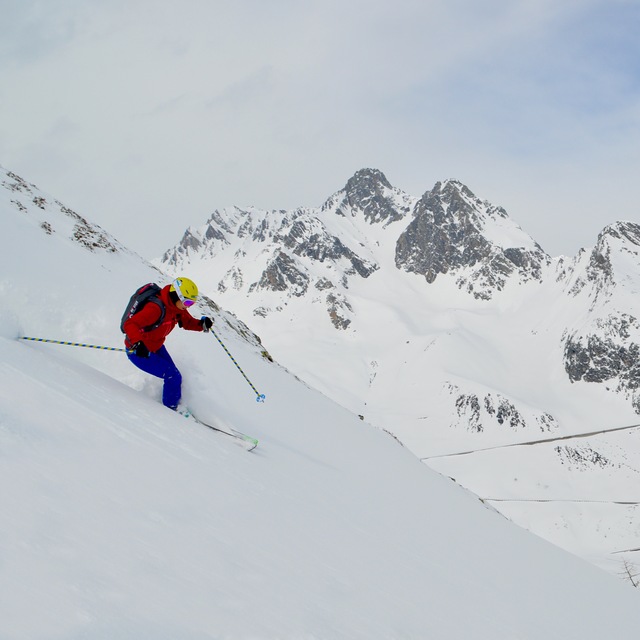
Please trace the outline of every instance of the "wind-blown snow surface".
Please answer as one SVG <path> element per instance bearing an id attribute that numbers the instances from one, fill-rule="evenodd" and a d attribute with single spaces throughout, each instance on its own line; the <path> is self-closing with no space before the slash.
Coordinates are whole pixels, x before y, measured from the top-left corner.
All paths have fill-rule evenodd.
<path id="1" fill-rule="evenodd" d="M 226 438 L 166 410 L 158 403 L 159 386 L 129 365 L 123 354 L 17 341 L 18 334 L 119 346 L 118 317 L 134 285 L 163 276 L 104 235 L 108 248 L 88 247 L 69 237 L 68 217 L 51 198 L 35 207 L 22 191 L 11 198 L 0 196 L 1 236 L 0 395 L 0 638 L 39 640 L 194 640 L 229 638 L 417 638 L 493 640 L 635 638 L 640 620 L 639 593 L 607 574 L 516 527 L 445 478 L 428 469 L 386 433 L 373 428 L 263 358 L 257 345 L 241 339 L 221 313 L 215 315 L 222 337 L 268 401 L 259 403 L 214 339 L 199 333 L 175 332 L 167 344 L 185 375 L 185 395 L 198 414 L 246 430 L 260 439 L 260 448 L 249 454 Z"/>

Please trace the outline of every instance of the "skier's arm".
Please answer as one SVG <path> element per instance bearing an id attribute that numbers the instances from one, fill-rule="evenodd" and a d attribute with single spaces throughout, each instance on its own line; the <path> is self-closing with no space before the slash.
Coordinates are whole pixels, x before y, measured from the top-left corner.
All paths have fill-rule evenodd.
<path id="1" fill-rule="evenodd" d="M 192 316 L 186 311 L 181 311 L 179 318 L 180 318 L 180 323 L 181 328 L 188 330 L 195 331 L 203 331 L 204 328 L 201 321 L 197 319 Z"/>

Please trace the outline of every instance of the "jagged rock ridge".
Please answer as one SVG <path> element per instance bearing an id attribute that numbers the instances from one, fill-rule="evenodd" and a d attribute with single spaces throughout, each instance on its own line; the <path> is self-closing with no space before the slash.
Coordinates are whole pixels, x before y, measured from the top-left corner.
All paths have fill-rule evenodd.
<path id="1" fill-rule="evenodd" d="M 266 211 L 251 209 L 230 208 L 214 212 L 203 228 L 186 230 L 180 243 L 162 257 L 162 263 L 175 269 L 194 255 L 207 256 L 216 261 L 233 247 L 233 257 L 221 260 L 227 264 L 217 284 L 218 291 L 225 292 L 232 289 L 253 294 L 269 292 L 290 297 L 301 297 L 312 293 L 317 301 L 318 292 L 332 290 L 322 298 L 327 317 L 336 328 L 345 330 L 349 325 L 350 304 L 346 291 L 352 278 L 369 278 L 380 266 L 372 251 L 366 247 L 367 237 L 358 226 L 380 225 L 385 228 L 404 219 L 411 212 L 415 199 L 392 187 L 382 172 L 367 169 L 357 172 L 342 189 L 332 196 L 318 209 L 301 208 L 291 211 Z M 272 305 L 258 304 L 253 312 L 263 317 L 272 311 Z M 349 234 L 344 233 L 344 224 L 335 224 L 340 218 L 349 220 Z"/>
<path id="2" fill-rule="evenodd" d="M 396 266 L 407 271 L 422 274 L 430 284 L 440 275 L 451 272 L 457 275 L 457 285 L 478 298 L 489 299 L 502 288 L 512 275 L 516 275 L 518 281 L 541 280 L 543 266 L 549 264 L 550 259 L 540 246 L 510 221 L 504 209 L 479 200 L 467 187 L 456 181 L 439 183 L 422 197 L 415 208 L 413 220 L 398 239 L 396 250 Z"/>
<path id="3" fill-rule="evenodd" d="M 379 227 L 378 235 L 395 244 L 395 265 L 399 269 L 424 275 L 429 284 L 441 273 L 455 276 L 457 286 L 480 299 L 489 300 L 511 280 L 521 283 L 541 279 L 542 268 L 551 260 L 535 242 L 511 221 L 504 210 L 481 201 L 466 187 L 457 181 L 438 183 L 419 200 L 392 186 L 383 173 L 375 169 L 360 170 L 318 209 L 301 208 L 293 211 L 268 211 L 234 208 L 215 211 L 203 228 L 187 230 L 181 242 L 161 258 L 163 264 L 176 269 L 193 255 L 207 256 L 217 263 L 228 263 L 217 285 L 221 293 L 233 289 L 251 294 L 268 291 L 287 296 L 300 297 L 328 288 L 337 290 L 325 298 L 327 313 L 336 328 L 345 329 L 350 323 L 336 320 L 336 303 L 346 312 L 350 310 L 349 283 L 353 277 L 367 278 L 380 268 L 381 254 L 370 241 L 370 232 Z M 259 314 L 264 316 L 272 305 L 258 304 Z M 234 261 L 221 259 L 232 247 L 234 251 Z M 328 264 L 332 267 L 327 274 L 322 267 Z"/>

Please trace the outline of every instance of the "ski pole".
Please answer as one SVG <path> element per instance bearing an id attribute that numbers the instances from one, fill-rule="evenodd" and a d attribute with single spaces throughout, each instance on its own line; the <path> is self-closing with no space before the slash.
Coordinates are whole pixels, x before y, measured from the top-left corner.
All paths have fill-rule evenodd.
<path id="1" fill-rule="evenodd" d="M 126 350 L 122 348 L 116 348 L 112 347 L 71 342 L 49 339 L 22 336 L 18 339 L 40 342 L 56 344 L 68 346 L 72 346 L 90 348 L 104 350 L 124 352 Z"/>
<path id="2" fill-rule="evenodd" d="M 265 394 L 260 394 L 231 354 L 225 345 L 213 329 L 213 328 L 208 329 L 214 336 L 229 357 L 238 369 L 257 396 L 256 399 L 257 402 L 265 402 Z"/>

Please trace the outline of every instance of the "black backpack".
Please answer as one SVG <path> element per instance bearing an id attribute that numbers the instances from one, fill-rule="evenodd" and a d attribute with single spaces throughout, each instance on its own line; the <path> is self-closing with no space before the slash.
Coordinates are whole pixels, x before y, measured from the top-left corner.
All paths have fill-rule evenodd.
<path id="1" fill-rule="evenodd" d="M 131 297 L 122 317 L 120 327 L 122 332 L 125 333 L 124 326 L 125 322 L 143 308 L 148 302 L 152 302 L 159 306 L 161 314 L 158 320 L 153 324 L 143 328 L 146 332 L 151 331 L 159 326 L 162 322 L 165 316 L 166 310 L 165 305 L 159 297 L 161 289 L 156 283 L 148 283 L 137 289 Z"/>

